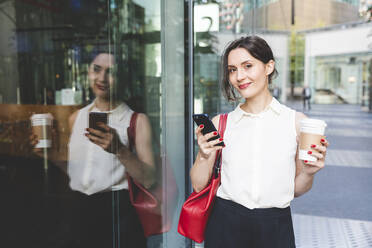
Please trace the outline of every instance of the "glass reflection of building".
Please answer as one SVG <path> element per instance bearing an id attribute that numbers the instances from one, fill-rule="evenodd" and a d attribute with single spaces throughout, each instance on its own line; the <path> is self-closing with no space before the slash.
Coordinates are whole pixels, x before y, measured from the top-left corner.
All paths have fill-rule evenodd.
<path id="1" fill-rule="evenodd" d="M 166 13 L 160 1 L 133 0 L 94 0 L 46 1 L 46 0 L 0 1 L 0 27 L 2 34 L 0 38 L 0 169 L 2 204 L 2 213 L 7 213 L 6 219 L 1 213 L 2 221 L 0 229 L 6 231 L 0 242 L 0 247 L 22 247 L 26 245 L 37 247 L 71 247 L 68 206 L 73 205 L 68 177 L 65 173 L 66 165 L 52 163 L 48 158 L 55 156 L 62 158 L 67 156 L 67 145 L 69 138 L 68 118 L 74 111 L 91 102 L 95 98 L 89 87 L 87 74 L 92 55 L 97 49 L 104 48 L 116 57 L 116 66 L 112 72 L 119 85 L 111 93 L 119 96 L 135 111 L 146 113 L 150 120 L 153 134 L 153 149 L 156 154 L 174 168 L 174 175 L 177 179 L 180 204 L 185 196 L 185 168 L 188 164 L 185 158 L 185 122 L 186 114 L 184 86 L 185 82 L 184 65 L 185 55 L 184 36 L 184 26 L 188 24 L 183 15 L 188 3 L 169 1 L 162 1 L 172 13 Z M 49 153 L 42 158 L 35 157 L 28 143 L 30 131 L 30 116 L 34 113 L 51 112 L 55 118 L 56 130 L 58 139 Z M 175 223 L 171 231 L 162 235 L 153 236 L 148 239 L 148 247 L 169 247 L 182 246 L 186 240 L 176 233 Z M 165 68 L 162 64 L 174 64 Z M 170 24 L 161 26 L 162 22 Z"/>

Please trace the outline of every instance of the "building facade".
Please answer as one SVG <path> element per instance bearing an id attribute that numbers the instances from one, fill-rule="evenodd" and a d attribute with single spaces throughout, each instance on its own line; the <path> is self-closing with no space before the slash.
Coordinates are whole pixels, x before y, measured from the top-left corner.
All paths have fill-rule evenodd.
<path id="1" fill-rule="evenodd" d="M 254 23 L 256 28 L 260 29 L 279 30 L 290 30 L 293 24 L 297 30 L 301 30 L 317 28 L 348 22 L 358 21 L 360 18 L 358 10 L 359 10 L 359 0 L 354 0 L 350 1 L 344 0 L 272 0 L 267 1 L 264 0 L 260 1 L 245 1 L 244 23 L 243 26 L 247 26 L 250 23 Z"/>
<path id="2" fill-rule="evenodd" d="M 371 35 L 372 25 L 369 23 L 353 23 L 355 24 L 340 25 L 327 28 L 308 31 L 304 32 L 305 38 L 305 84 L 308 84 L 313 90 L 315 94 L 314 101 L 317 103 L 341 103 L 358 104 L 366 106 L 368 105 L 370 83 L 370 69 L 372 56 L 371 43 Z"/>

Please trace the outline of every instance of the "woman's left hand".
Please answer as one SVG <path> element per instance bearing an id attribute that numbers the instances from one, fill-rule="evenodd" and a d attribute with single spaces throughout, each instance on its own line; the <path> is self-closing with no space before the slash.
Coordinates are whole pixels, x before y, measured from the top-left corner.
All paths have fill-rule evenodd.
<path id="1" fill-rule="evenodd" d="M 103 130 L 99 130 L 90 128 L 86 128 L 87 133 L 85 133 L 85 136 L 89 138 L 90 141 L 101 147 L 106 151 L 110 153 L 116 154 L 119 149 L 124 146 L 121 142 L 116 130 L 107 125 L 103 123 L 98 123 L 98 126 Z"/>
<path id="2" fill-rule="evenodd" d="M 318 160 L 314 162 L 308 161 L 303 161 L 304 165 L 303 173 L 304 172 L 307 174 L 313 175 L 314 174 L 324 167 L 327 148 L 329 145 L 328 141 L 324 138 L 325 139 L 321 139 L 321 145 L 314 145 L 316 144 L 311 145 L 310 150 L 309 148 L 308 154 L 316 158 Z"/>

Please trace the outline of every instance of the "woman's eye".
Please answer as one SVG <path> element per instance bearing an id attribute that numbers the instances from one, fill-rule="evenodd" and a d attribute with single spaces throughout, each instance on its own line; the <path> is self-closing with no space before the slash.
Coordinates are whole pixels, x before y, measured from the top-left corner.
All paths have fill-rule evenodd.
<path id="1" fill-rule="evenodd" d="M 230 73 L 231 73 L 235 71 L 237 69 L 234 68 L 232 68 L 227 71 Z"/>
<path id="2" fill-rule="evenodd" d="M 247 68 L 249 68 L 253 65 L 249 64 L 246 64 L 245 67 Z"/>
<path id="3" fill-rule="evenodd" d="M 93 71 L 97 73 L 98 72 L 100 72 L 101 68 L 98 66 L 94 65 L 93 70 Z"/>

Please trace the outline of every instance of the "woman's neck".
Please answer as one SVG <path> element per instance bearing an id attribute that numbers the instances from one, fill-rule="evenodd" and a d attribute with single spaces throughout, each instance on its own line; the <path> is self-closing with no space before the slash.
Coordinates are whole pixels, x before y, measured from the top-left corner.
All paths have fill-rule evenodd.
<path id="1" fill-rule="evenodd" d="M 102 111 L 108 111 L 112 109 L 115 109 L 119 104 L 118 102 L 113 100 L 111 101 L 108 99 L 99 98 L 97 97 L 94 102 L 96 108 L 97 108 Z"/>
<path id="2" fill-rule="evenodd" d="M 251 98 L 247 98 L 244 103 L 240 106 L 243 111 L 254 114 L 257 114 L 261 112 L 271 103 L 272 99 L 272 97 L 269 91 L 267 90 L 265 90 L 262 94 L 255 96 Z"/>

